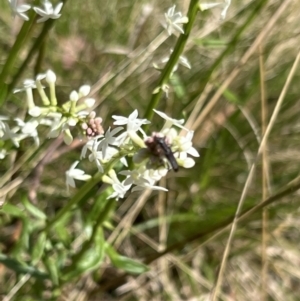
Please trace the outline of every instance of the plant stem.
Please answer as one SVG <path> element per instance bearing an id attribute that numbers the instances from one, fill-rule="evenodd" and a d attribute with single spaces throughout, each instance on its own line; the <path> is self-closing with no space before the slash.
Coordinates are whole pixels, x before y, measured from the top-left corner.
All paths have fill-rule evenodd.
<path id="1" fill-rule="evenodd" d="M 34 11 L 31 11 L 29 17 L 29 21 L 23 23 L 23 25 L 17 37 L 15 42 L 12 47 L 6 60 L 2 70 L 0 74 L 0 91 L 4 91 L 6 92 L 1 92 L 0 103 L 0 107 L 2 106 L 6 98 L 8 93 L 6 81 L 9 75 L 12 74 L 12 71 L 14 67 L 15 63 L 19 56 L 19 53 L 23 46 L 27 41 L 29 37 L 29 33 L 30 33 L 34 25 L 34 21 L 37 19 L 34 17 L 35 13 Z"/>
<path id="2" fill-rule="evenodd" d="M 157 86 L 161 88 L 164 85 L 168 83 L 170 77 L 174 67 L 177 63 L 179 58 L 183 51 L 189 36 L 195 20 L 199 7 L 198 8 L 199 2 L 198 0 L 191 0 L 189 7 L 187 16 L 189 21 L 185 24 L 184 28 L 184 34 L 181 34 L 177 41 L 177 42 L 168 62 L 164 68 L 162 72 Z M 153 109 L 157 106 L 160 99 L 164 90 L 160 89 L 157 93 L 153 94 L 145 114 L 144 118 L 151 120 L 153 116 Z M 145 128 L 149 127 L 146 124 Z"/>

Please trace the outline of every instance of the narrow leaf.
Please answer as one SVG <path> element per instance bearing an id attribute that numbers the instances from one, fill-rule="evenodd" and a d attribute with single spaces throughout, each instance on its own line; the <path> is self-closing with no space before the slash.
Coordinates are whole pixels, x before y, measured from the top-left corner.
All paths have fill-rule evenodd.
<path id="1" fill-rule="evenodd" d="M 111 261 L 114 266 L 123 270 L 129 273 L 138 274 L 144 273 L 145 272 L 149 270 L 148 266 L 142 263 L 135 260 L 119 254 L 109 245 L 106 246 L 106 251 Z"/>

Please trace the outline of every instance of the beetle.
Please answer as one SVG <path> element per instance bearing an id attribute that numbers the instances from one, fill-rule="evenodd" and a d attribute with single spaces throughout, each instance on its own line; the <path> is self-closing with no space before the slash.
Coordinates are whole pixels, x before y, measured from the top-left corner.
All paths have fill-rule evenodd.
<path id="1" fill-rule="evenodd" d="M 177 172 L 179 168 L 178 164 L 170 147 L 170 145 L 166 136 L 161 135 L 160 133 L 156 133 L 154 132 L 151 137 L 148 138 L 145 142 L 145 143 L 152 155 L 156 156 L 156 157 L 160 158 L 164 156 L 167 159 L 171 166 L 174 171 Z"/>

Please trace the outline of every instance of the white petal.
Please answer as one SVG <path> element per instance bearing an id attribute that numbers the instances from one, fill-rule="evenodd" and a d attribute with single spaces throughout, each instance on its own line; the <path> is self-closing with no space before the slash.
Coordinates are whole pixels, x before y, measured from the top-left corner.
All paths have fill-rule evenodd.
<path id="1" fill-rule="evenodd" d="M 61 2 L 55 7 L 54 14 L 57 15 L 58 15 L 61 10 L 61 9 L 63 5 L 63 3 Z"/>
<path id="2" fill-rule="evenodd" d="M 63 132 L 63 139 L 66 144 L 69 145 L 72 143 L 73 139 L 73 138 L 69 129 L 68 129 L 64 131 Z"/>
<path id="3" fill-rule="evenodd" d="M 133 120 L 131 119 L 136 119 L 138 115 L 138 110 L 136 109 L 129 115 L 129 119 L 130 119 Z"/>
<path id="4" fill-rule="evenodd" d="M 43 10 L 38 7 L 33 7 L 34 11 L 39 15 L 44 16 L 48 16 L 48 14 L 46 14 L 44 10 Z"/>
<path id="5" fill-rule="evenodd" d="M 199 7 L 201 11 L 207 10 L 222 4 L 223 3 L 201 3 L 200 2 Z"/>
<path id="6" fill-rule="evenodd" d="M 66 183 L 67 185 L 72 187 L 75 188 L 76 187 L 75 182 L 73 178 L 67 176 Z"/>
<path id="7" fill-rule="evenodd" d="M 24 5 L 19 5 L 17 8 L 17 12 L 19 13 L 23 13 L 29 10 L 31 7 L 30 5 L 22 4 Z"/>
<path id="8" fill-rule="evenodd" d="M 188 17 L 184 16 L 182 17 L 181 17 L 174 21 L 176 22 L 173 23 L 182 24 L 188 23 L 189 20 Z"/>
<path id="9" fill-rule="evenodd" d="M 200 155 L 197 150 L 193 147 L 190 147 L 187 151 L 187 153 L 195 157 L 200 157 Z"/>
<path id="10" fill-rule="evenodd" d="M 194 166 L 195 165 L 195 161 L 191 158 L 186 158 L 184 161 L 182 166 L 185 168 L 190 168 Z"/>
<path id="11" fill-rule="evenodd" d="M 41 115 L 41 111 L 40 107 L 36 106 L 33 107 L 28 110 L 28 114 L 33 117 L 37 117 Z"/>
<path id="12" fill-rule="evenodd" d="M 56 77 L 55 73 L 51 70 L 48 70 L 46 73 L 46 80 L 49 84 L 51 83 L 55 83 L 56 81 Z"/>
<path id="13" fill-rule="evenodd" d="M 74 178 L 78 180 L 85 181 L 89 180 L 91 177 L 91 175 L 86 174 L 82 174 L 84 175 L 78 176 L 75 178 L 74 176 Z"/>

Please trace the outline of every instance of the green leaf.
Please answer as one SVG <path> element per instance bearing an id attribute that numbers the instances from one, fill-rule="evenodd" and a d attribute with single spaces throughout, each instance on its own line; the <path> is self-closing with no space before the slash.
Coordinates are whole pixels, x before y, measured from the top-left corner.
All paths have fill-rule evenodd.
<path id="1" fill-rule="evenodd" d="M 209 38 L 211 39 L 195 39 L 193 40 L 197 45 L 206 47 L 211 48 L 221 48 L 227 46 L 228 44 L 229 43 L 224 40 L 217 39 L 213 39 Z"/>
<path id="2" fill-rule="evenodd" d="M 17 260 L 11 258 L 3 254 L 0 254 L 0 262 L 8 268 L 16 272 L 17 273 L 28 273 L 34 277 L 38 278 L 39 279 L 48 279 L 49 277 L 49 275 L 45 273 L 40 271 L 34 267 L 27 265 L 27 264 Z"/>
<path id="3" fill-rule="evenodd" d="M 70 244 L 71 240 L 71 234 L 67 226 L 65 225 L 69 220 L 71 216 L 71 214 L 66 214 L 61 220 L 55 227 L 55 233 L 57 234 L 58 240 L 66 245 Z"/>
<path id="4" fill-rule="evenodd" d="M 181 79 L 178 75 L 174 74 L 171 78 L 170 81 L 174 91 L 177 97 L 177 98 L 182 100 L 186 94 L 186 90 L 184 85 Z"/>
<path id="5" fill-rule="evenodd" d="M 111 194 L 111 190 L 109 189 L 104 189 L 98 197 L 94 202 L 88 214 L 84 216 L 84 217 L 89 225 L 99 218 L 101 218 L 104 220 L 106 220 L 111 210 L 111 206 L 110 205 L 108 209 L 106 204 L 110 203 L 108 198 L 107 197 Z M 105 213 L 105 214 L 102 218 L 103 213 Z"/>
<path id="6" fill-rule="evenodd" d="M 33 247 L 31 255 L 31 258 L 32 264 L 36 264 L 40 259 L 42 256 L 43 255 L 46 243 L 46 234 L 45 232 L 41 232 L 36 242 Z"/>
<path id="7" fill-rule="evenodd" d="M 118 254 L 113 248 L 113 247 L 107 244 L 106 249 L 106 251 L 111 261 L 114 266 L 123 270 L 129 273 L 138 274 L 144 273 L 145 272 L 149 270 L 148 266 L 142 263 L 122 255 Z"/>
<path id="8" fill-rule="evenodd" d="M 58 285 L 59 283 L 59 272 L 57 266 L 56 261 L 54 258 L 50 258 L 52 257 L 46 255 L 43 261 L 47 270 L 54 285 Z"/>
<path id="9" fill-rule="evenodd" d="M 89 248 L 83 252 L 78 253 L 73 256 L 73 263 L 64 271 L 63 280 L 69 280 L 89 271 L 96 270 L 94 269 L 98 268 L 103 261 L 105 253 L 105 243 L 103 231 L 101 227 L 99 227 L 95 236 L 94 244 Z M 90 244 L 90 241 L 86 241 L 85 244 Z M 84 245 L 81 250 L 83 250 L 87 247 Z"/>
<path id="10" fill-rule="evenodd" d="M 35 217 L 39 219 L 46 220 L 47 218 L 47 217 L 43 211 L 42 211 L 31 203 L 26 196 L 23 196 L 22 198 L 22 202 L 27 211 L 29 212 Z"/>
<path id="11" fill-rule="evenodd" d="M 16 206 L 10 203 L 5 203 L 2 208 L 1 211 L 7 214 L 15 217 L 24 218 L 25 216 L 24 211 L 19 208 Z"/>
<path id="12" fill-rule="evenodd" d="M 95 240 L 94 245 L 92 248 L 88 249 L 77 263 L 77 268 L 81 270 L 86 272 L 87 271 L 92 270 L 98 267 L 99 265 L 103 260 L 105 252 L 104 243 L 104 238 L 103 231 L 101 227 L 98 228 Z"/>

